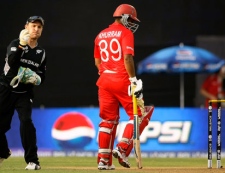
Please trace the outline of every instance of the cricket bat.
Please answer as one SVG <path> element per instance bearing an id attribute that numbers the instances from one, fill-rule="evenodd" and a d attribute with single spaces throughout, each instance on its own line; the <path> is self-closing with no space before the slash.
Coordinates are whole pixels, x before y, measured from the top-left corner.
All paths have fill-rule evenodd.
<path id="1" fill-rule="evenodd" d="M 142 161 L 141 157 L 140 140 L 139 125 L 139 121 L 137 107 L 137 99 L 132 91 L 133 108 L 134 120 L 133 138 L 133 142 L 134 152 L 136 160 L 137 166 L 140 169 L 142 169 Z"/>

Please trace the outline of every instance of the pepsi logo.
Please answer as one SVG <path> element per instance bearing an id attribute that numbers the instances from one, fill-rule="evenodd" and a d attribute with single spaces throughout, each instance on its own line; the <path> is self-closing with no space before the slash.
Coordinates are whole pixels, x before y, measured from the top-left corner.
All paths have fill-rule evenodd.
<path id="1" fill-rule="evenodd" d="M 55 121 L 53 126 L 52 129 L 52 137 L 57 144 L 61 149 L 71 149 L 75 150 L 84 149 L 95 137 L 95 131 L 94 126 L 90 119 L 86 116 L 80 113 L 76 112 L 69 112 L 62 115 Z"/>

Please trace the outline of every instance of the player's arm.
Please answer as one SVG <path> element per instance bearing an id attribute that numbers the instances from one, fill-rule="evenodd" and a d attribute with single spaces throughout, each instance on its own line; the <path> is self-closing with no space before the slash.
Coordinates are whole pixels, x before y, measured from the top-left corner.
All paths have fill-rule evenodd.
<path id="1" fill-rule="evenodd" d="M 217 97 L 207 91 L 203 88 L 202 89 L 201 87 L 200 92 L 205 98 L 207 98 L 211 100 L 217 99 Z"/>
<path id="2" fill-rule="evenodd" d="M 46 67 L 47 61 L 46 54 L 44 49 L 43 48 L 43 53 L 41 65 L 39 66 L 37 71 L 35 71 L 37 75 L 41 78 L 41 85 L 45 80 Z"/>
<path id="3" fill-rule="evenodd" d="M 94 52 L 95 66 L 96 66 L 98 70 L 98 74 L 99 73 L 101 61 L 101 57 L 100 50 L 97 40 L 95 40 L 94 48 Z"/>
<path id="4" fill-rule="evenodd" d="M 124 56 L 123 59 L 124 57 L 124 62 L 125 68 L 129 76 L 129 78 L 134 78 L 136 76 L 135 73 L 134 56 L 134 36 L 132 32 L 130 31 L 131 32 L 127 32 L 123 38 L 121 43 L 122 51 Z"/>
<path id="5" fill-rule="evenodd" d="M 37 69 L 33 70 L 32 70 L 28 68 L 27 67 L 25 71 L 22 79 L 21 82 L 26 84 L 29 83 L 36 85 L 39 85 L 43 83 L 45 79 L 46 65 L 47 60 L 46 59 L 45 51 L 43 49 L 43 52 L 41 64 Z"/>
<path id="6" fill-rule="evenodd" d="M 211 84 L 212 82 L 210 77 L 209 77 L 207 78 L 206 79 L 203 83 L 200 89 L 200 94 L 206 98 L 209 99 L 213 99 L 211 100 L 216 99 L 217 99 L 217 96 L 213 95 L 212 93 L 208 92 L 208 88 L 212 87 L 208 84 Z"/>
<path id="7" fill-rule="evenodd" d="M 17 40 L 13 40 L 9 45 L 7 48 L 7 62 L 10 67 L 14 66 L 15 65 L 19 65 L 20 58 L 23 52 L 23 49 L 19 48 L 19 41 Z M 18 66 L 16 69 L 17 69 L 20 67 Z"/>
<path id="8" fill-rule="evenodd" d="M 95 58 L 95 65 L 99 71 L 99 67 L 101 63 L 101 58 Z"/>
<path id="9" fill-rule="evenodd" d="M 134 88 L 134 93 L 137 98 L 142 99 L 143 95 L 142 92 L 143 88 L 142 81 L 140 78 L 138 81 L 135 75 L 135 67 L 133 57 L 131 54 L 126 54 L 124 57 L 124 62 L 125 68 L 129 76 L 129 81 L 130 79 L 131 85 L 127 88 L 129 88 L 128 91 L 128 95 L 131 95 L 131 91 L 132 85 L 136 85 L 135 90 Z"/>
<path id="10" fill-rule="evenodd" d="M 20 32 L 19 39 L 20 40 L 15 40 L 11 42 L 7 49 L 8 61 L 9 66 L 11 66 L 16 63 L 20 61 L 20 58 L 26 45 L 27 45 L 27 42 L 29 38 L 29 34 L 28 30 L 24 29 Z"/>
<path id="11" fill-rule="evenodd" d="M 125 68 L 130 78 L 136 77 L 135 76 L 135 69 L 133 57 L 131 54 L 128 54 L 124 55 L 124 62 Z"/>

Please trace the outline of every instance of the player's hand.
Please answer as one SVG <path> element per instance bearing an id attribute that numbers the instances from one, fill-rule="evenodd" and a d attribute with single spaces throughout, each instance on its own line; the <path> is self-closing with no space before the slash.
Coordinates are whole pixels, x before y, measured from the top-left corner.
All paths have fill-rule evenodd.
<path id="1" fill-rule="evenodd" d="M 28 30 L 27 29 L 23 29 L 20 33 L 19 38 L 20 42 L 18 43 L 22 46 L 26 46 L 28 42 L 30 35 Z"/>
<path id="2" fill-rule="evenodd" d="M 41 81 L 41 80 L 40 76 L 36 74 L 35 76 L 32 76 L 27 79 L 26 83 L 30 83 L 36 85 L 40 85 Z"/>
<path id="3" fill-rule="evenodd" d="M 137 81 L 136 75 L 135 77 L 130 77 L 129 80 L 131 83 L 131 84 L 135 84 Z"/>
<path id="4" fill-rule="evenodd" d="M 132 94 L 132 89 L 133 91 L 133 92 L 136 98 L 138 99 L 142 99 L 143 97 L 143 84 L 141 79 L 137 80 L 136 77 L 132 77 L 134 78 L 129 78 L 129 79 L 131 83 L 132 84 L 128 86 L 128 95 L 131 96 Z"/>
<path id="5" fill-rule="evenodd" d="M 142 99 L 143 97 L 143 83 L 141 79 L 139 79 L 138 81 L 137 79 L 136 85 L 134 91 L 133 91 L 136 98 L 138 99 Z"/>
<path id="6" fill-rule="evenodd" d="M 21 82 L 26 83 L 24 84 L 30 83 L 36 85 L 40 85 L 41 81 L 41 79 L 39 75 L 37 74 L 35 74 L 37 73 L 31 70 L 32 69 L 27 68 L 24 73 L 24 74 L 23 78 Z"/>

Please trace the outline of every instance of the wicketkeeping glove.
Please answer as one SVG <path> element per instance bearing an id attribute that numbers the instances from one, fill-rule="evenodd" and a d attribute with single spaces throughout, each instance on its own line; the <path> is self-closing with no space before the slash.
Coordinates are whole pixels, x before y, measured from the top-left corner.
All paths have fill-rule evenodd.
<path id="1" fill-rule="evenodd" d="M 28 83 L 30 83 L 36 85 L 40 85 L 41 81 L 41 80 L 40 76 L 35 73 L 35 72 L 28 68 L 21 67 L 18 69 L 18 73 L 17 76 L 14 77 L 10 83 L 10 85 L 14 88 L 16 88 L 18 86 L 19 82 L 27 84 Z"/>
<path id="2" fill-rule="evenodd" d="M 41 81 L 41 79 L 39 75 L 35 72 L 28 68 L 27 67 L 25 71 L 22 79 L 21 82 L 26 84 L 29 83 L 36 85 L 40 85 Z"/>
<path id="3" fill-rule="evenodd" d="M 20 41 L 19 44 L 24 47 L 25 46 L 27 45 L 30 35 L 27 29 L 23 29 L 20 33 L 19 38 Z"/>
<path id="4" fill-rule="evenodd" d="M 17 87 L 19 83 L 22 79 L 24 75 L 24 73 L 26 69 L 27 68 L 22 67 L 21 66 L 18 70 L 17 76 L 14 77 L 10 83 L 10 85 L 14 88 L 16 88 Z"/>

